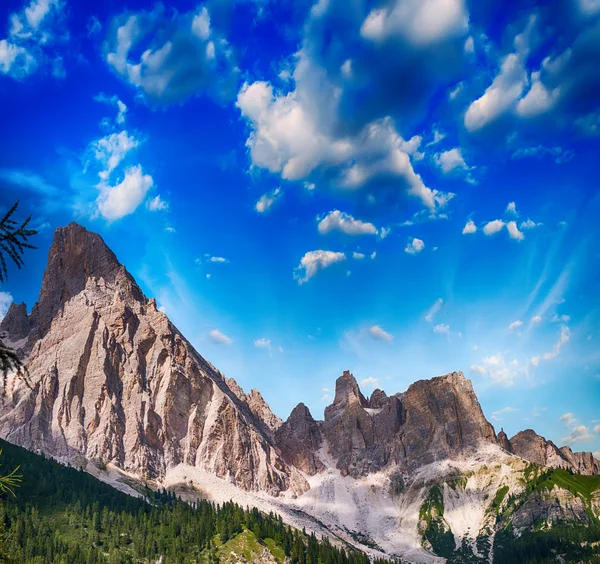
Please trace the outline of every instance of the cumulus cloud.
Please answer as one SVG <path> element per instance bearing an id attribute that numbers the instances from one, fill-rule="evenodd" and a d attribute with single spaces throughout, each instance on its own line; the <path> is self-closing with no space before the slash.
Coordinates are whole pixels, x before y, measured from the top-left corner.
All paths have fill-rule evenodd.
<path id="1" fill-rule="evenodd" d="M 160 6 L 151 11 L 141 11 L 123 14 L 114 18 L 109 27 L 104 47 L 106 61 L 116 74 L 143 94 L 148 101 L 159 104 L 168 104 L 182 101 L 197 93 L 206 92 L 216 99 L 228 99 L 235 92 L 239 71 L 234 60 L 233 50 L 224 36 L 212 26 L 210 15 L 207 6 L 201 6 L 190 12 L 169 14 Z"/>
<path id="2" fill-rule="evenodd" d="M 318 226 L 319 233 L 326 234 L 336 230 L 349 235 L 359 235 L 370 234 L 374 235 L 378 234 L 378 229 L 371 223 L 365 222 L 358 220 L 346 213 L 337 210 L 333 210 L 320 219 Z"/>
<path id="3" fill-rule="evenodd" d="M 471 234 L 476 232 L 477 228 L 475 224 L 472 220 L 469 220 L 465 225 L 462 231 L 462 234 Z"/>
<path id="4" fill-rule="evenodd" d="M 22 79 L 32 74 L 46 63 L 55 64 L 55 69 L 59 70 L 58 65 L 62 64 L 60 57 L 54 57 L 49 47 L 57 41 L 69 36 L 62 31 L 62 21 L 65 4 L 64 0 L 31 0 L 22 10 L 12 13 L 9 18 L 10 24 L 8 37 L 0 40 L 0 73 L 10 76 L 16 79 Z M 54 73 L 58 78 L 60 73 Z"/>
<path id="5" fill-rule="evenodd" d="M 125 103 L 120 100 L 116 95 L 109 97 L 102 93 L 101 93 L 94 97 L 95 101 L 113 106 L 117 110 L 117 114 L 115 118 L 115 123 L 121 126 L 125 124 L 128 108 Z"/>
<path id="6" fill-rule="evenodd" d="M 515 221 L 509 221 L 506 225 L 507 230 L 509 234 L 510 238 L 517 240 L 523 240 L 524 238 L 524 234 L 519 230 Z"/>
<path id="7" fill-rule="evenodd" d="M 440 333 L 448 335 L 450 334 L 450 326 L 446 324 L 437 324 L 433 326 L 433 331 L 436 333 Z"/>
<path id="8" fill-rule="evenodd" d="M 488 376 L 493 383 L 505 386 L 510 386 L 514 385 L 516 380 L 528 376 L 527 366 L 520 363 L 516 359 L 508 360 L 502 352 L 497 354 L 488 356 L 483 358 L 480 364 L 475 364 L 471 365 L 471 371 L 483 375 Z"/>
<path id="9" fill-rule="evenodd" d="M 484 227 L 483 231 L 485 235 L 493 235 L 501 231 L 505 225 L 504 221 L 500 220 L 501 219 L 497 219 L 487 223 Z"/>
<path id="10" fill-rule="evenodd" d="M 352 255 L 355 260 L 361 260 L 365 259 L 365 254 L 358 252 L 354 251 Z"/>
<path id="11" fill-rule="evenodd" d="M 271 341 L 265 338 L 261 338 L 254 341 L 254 346 L 258 348 L 270 348 L 271 346 Z"/>
<path id="12" fill-rule="evenodd" d="M 509 331 L 513 331 L 523 325 L 523 323 L 521 320 L 518 320 L 511 322 L 508 327 Z"/>
<path id="13" fill-rule="evenodd" d="M 518 215 L 516 208 L 516 203 L 513 201 L 512 201 L 507 205 L 506 212 L 511 214 Z"/>
<path id="14" fill-rule="evenodd" d="M 596 425 L 593 430 L 594 433 L 599 434 L 600 434 L 600 425 Z"/>
<path id="15" fill-rule="evenodd" d="M 560 440 L 564 443 L 571 444 L 578 442 L 586 442 L 594 440 L 593 435 L 589 431 L 588 427 L 584 425 L 578 425 L 580 426 L 573 427 L 570 434 Z"/>
<path id="16" fill-rule="evenodd" d="M 379 384 L 379 378 L 369 377 L 360 381 L 360 387 L 366 390 L 374 390 Z"/>
<path id="17" fill-rule="evenodd" d="M 157 195 L 148 202 L 147 206 L 150 211 L 165 211 L 169 209 L 168 203 L 162 199 L 160 195 Z"/>
<path id="18" fill-rule="evenodd" d="M 302 258 L 299 265 L 294 271 L 294 278 L 301 284 L 305 283 L 317 274 L 317 272 L 339 262 L 346 260 L 345 253 L 322 250 L 314 250 L 306 253 Z"/>
<path id="19" fill-rule="evenodd" d="M 139 146 L 139 140 L 130 134 L 125 130 L 116 133 L 112 133 L 93 142 L 90 147 L 94 154 L 95 159 L 101 163 L 103 168 L 98 174 L 102 180 L 106 180 L 114 169 L 124 160 L 128 153 Z"/>
<path id="20" fill-rule="evenodd" d="M 378 325 L 374 325 L 369 328 L 369 333 L 373 338 L 389 342 L 393 340 L 393 336 L 387 332 Z"/>
<path id="21" fill-rule="evenodd" d="M 541 323 L 542 319 L 542 317 L 538 315 L 534 316 L 533 316 L 530 321 L 531 324 L 537 324 Z"/>
<path id="22" fill-rule="evenodd" d="M 224 257 L 218 256 L 213 256 L 207 253 L 201 258 L 195 259 L 195 263 L 199 265 L 204 264 L 210 263 L 215 264 L 226 264 L 230 263 L 230 260 Z"/>
<path id="23" fill-rule="evenodd" d="M 564 423 L 565 427 L 570 427 L 575 424 L 576 420 L 576 419 L 573 414 L 569 412 L 562 415 L 559 420 Z"/>
<path id="24" fill-rule="evenodd" d="M 535 16 L 531 16 L 524 31 L 515 37 L 514 44 L 515 51 L 507 55 L 503 59 L 498 72 L 490 85 L 485 91 L 483 95 L 471 103 L 464 116 L 464 125 L 470 131 L 476 131 L 495 121 L 499 117 L 510 110 L 514 110 L 515 106 L 522 95 L 528 82 L 528 76 L 525 65 L 529 51 L 529 40 L 536 22 Z"/>
<path id="25" fill-rule="evenodd" d="M 464 0 L 396 0 L 392 2 L 384 3 L 384 7 L 373 9 L 362 24 L 361 33 L 364 37 L 375 42 L 381 42 L 392 37 L 399 37 L 412 44 L 418 46 L 441 42 L 450 37 L 461 36 L 467 31 L 468 23 L 468 15 Z"/>
<path id="26" fill-rule="evenodd" d="M 424 249 L 425 245 L 422 240 L 417 238 L 413 238 L 405 247 L 405 252 L 409 254 L 416 254 L 420 252 Z"/>
<path id="27" fill-rule="evenodd" d="M 98 211 L 104 218 L 110 221 L 119 219 L 134 212 L 146 196 L 148 192 L 153 186 L 153 180 L 151 176 L 143 173 L 141 165 L 137 165 L 126 169 L 123 180 L 115 185 L 111 185 L 105 182 L 98 185 L 100 192 L 96 202 Z"/>
<path id="28" fill-rule="evenodd" d="M 437 154 L 434 157 L 434 161 L 443 172 L 447 174 L 456 169 L 467 170 L 469 168 L 466 163 L 459 148 L 454 148 Z"/>
<path id="29" fill-rule="evenodd" d="M 527 220 L 521 223 L 520 228 L 522 230 L 526 230 L 535 228 L 538 224 L 528 218 Z"/>
<path id="30" fill-rule="evenodd" d="M 233 342 L 231 338 L 224 334 L 218 329 L 213 329 L 215 330 L 210 331 L 208 335 L 211 340 L 216 344 L 230 346 Z"/>
<path id="31" fill-rule="evenodd" d="M 259 213 L 264 213 L 268 211 L 274 204 L 282 194 L 280 187 L 272 191 L 261 196 L 255 205 L 255 210 Z"/>
<path id="32" fill-rule="evenodd" d="M 467 27 L 452 25 L 423 33 L 417 42 L 390 23 L 397 20 L 398 8 L 402 15 L 398 22 L 414 21 L 419 23 L 430 20 L 422 14 L 438 12 L 436 27 L 441 25 L 440 15 L 448 12 L 445 8 L 432 8 L 433 0 L 425 3 L 414 1 L 398 3 L 386 0 L 374 11 L 366 12 L 364 3 L 319 2 L 312 8 L 303 28 L 301 44 L 297 52 L 290 80 L 278 91 L 267 81 L 258 81 L 242 86 L 236 103 L 250 130 L 247 144 L 253 166 L 264 168 L 288 180 L 299 180 L 325 187 L 329 185 L 343 189 L 374 206 L 400 205 L 409 196 L 429 210 L 436 211 L 447 203 L 449 196 L 427 186 L 413 167 L 413 162 L 423 158 L 420 136 L 403 137 L 395 125 L 404 117 L 414 118 L 416 109 L 425 107 L 430 96 L 460 71 Z M 378 40 L 373 34 L 373 22 L 387 22 Z M 466 9 L 463 2 L 457 12 L 466 16 Z"/>

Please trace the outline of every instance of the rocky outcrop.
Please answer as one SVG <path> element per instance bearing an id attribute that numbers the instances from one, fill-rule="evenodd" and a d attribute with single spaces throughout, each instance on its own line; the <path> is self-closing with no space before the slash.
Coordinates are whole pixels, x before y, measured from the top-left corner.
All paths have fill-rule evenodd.
<path id="1" fill-rule="evenodd" d="M 0 339 L 4 336 L 9 337 L 12 342 L 17 342 L 28 336 L 31 328 L 29 318 L 27 312 L 27 308 L 25 303 L 17 304 L 12 302 L 5 316 L 0 323 Z"/>
<path id="2" fill-rule="evenodd" d="M 286 461 L 309 475 L 313 475 L 323 470 L 324 466 L 316 454 L 322 443 L 322 435 L 318 424 L 313 418 L 309 410 L 304 404 L 300 403 L 294 408 L 289 417 L 278 429 L 276 433 L 276 441 L 281 450 L 283 456 Z"/>
<path id="3" fill-rule="evenodd" d="M 470 382 L 459 371 L 445 376 L 417 382 L 409 387 L 405 393 L 388 397 L 381 391 L 375 392 L 369 402 L 365 399 L 352 375 L 347 372 L 336 382 L 336 396 L 333 404 L 326 409 L 323 431 L 327 439 L 331 453 L 337 460 L 338 467 L 344 475 L 358 476 L 380 469 L 393 462 L 406 469 L 410 469 L 474 449 L 484 442 L 497 443 L 493 428 L 485 418 Z"/>
<path id="4" fill-rule="evenodd" d="M 531 429 L 527 429 L 518 433 L 510 439 L 508 451 L 530 462 L 543 466 L 565 468 L 581 474 L 590 475 L 600 474 L 600 461 L 594 458 L 591 452 L 573 452 L 570 447 L 566 446 L 559 448 L 551 441 L 544 438 Z"/>
<path id="5" fill-rule="evenodd" d="M 501 448 L 508 452 L 511 452 L 511 448 L 510 443 L 506 434 L 503 429 L 503 428 L 500 429 L 502 430 L 498 433 L 497 438 L 498 443 Z"/>
<path id="6" fill-rule="evenodd" d="M 75 223 L 56 231 L 39 299 L 26 323 L 15 314 L 3 323 L 2 330 L 29 328 L 27 364 L 31 389 L 18 380 L 1 407 L 0 436 L 20 445 L 66 459 L 79 455 L 112 463 L 124 469 L 151 477 L 159 477 L 178 464 L 192 465 L 230 481 L 243 489 L 265 491 L 275 495 L 288 490 L 299 493 L 308 486 L 295 469 L 285 463 L 265 429 L 267 425 L 230 388 L 219 373 L 200 356 L 163 313 L 157 310 L 155 302 L 146 298 L 133 279 L 99 237 Z M 255 407 L 261 404 L 256 394 L 251 403 Z"/>

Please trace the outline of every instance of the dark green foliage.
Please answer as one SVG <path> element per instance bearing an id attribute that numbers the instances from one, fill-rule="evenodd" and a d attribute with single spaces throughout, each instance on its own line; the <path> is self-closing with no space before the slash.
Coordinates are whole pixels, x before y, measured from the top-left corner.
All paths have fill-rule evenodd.
<path id="1" fill-rule="evenodd" d="M 276 544 L 293 563 L 308 564 L 368 564 L 368 557 L 360 551 L 338 549 L 327 541 L 289 527 L 274 513 L 267 515 L 255 509 L 244 509 L 232 502 L 218 506 L 204 500 L 190 505 L 177 500 L 171 491 L 152 492 L 152 503 L 129 496 L 95 479 L 83 471 L 65 467 L 43 457 L 1 441 L 0 445 L 4 450 L 4 463 L 10 466 L 20 465 L 24 480 L 17 497 L 5 500 L 3 520 L 6 531 L 6 550 L 12 561 L 20 563 L 64 563 L 75 564 L 126 562 L 157 562 L 162 557 L 162 564 L 215 561 L 217 548 L 246 530 L 251 531 L 262 544 L 267 539 Z M 376 564 L 387 564 L 385 560 Z"/>
<path id="2" fill-rule="evenodd" d="M 456 547 L 453 533 L 450 530 L 443 518 L 444 511 L 443 493 L 439 485 L 434 485 L 429 491 L 425 500 L 420 510 L 419 517 L 425 525 L 422 535 L 430 544 L 435 554 L 448 558 L 454 554 Z"/>
<path id="3" fill-rule="evenodd" d="M 17 209 L 18 203 L 17 201 L 6 214 L 0 220 L 0 283 L 5 282 L 8 273 L 7 268 L 7 259 L 11 259 L 16 265 L 20 269 L 24 264 L 22 257 L 25 249 L 35 249 L 27 240 L 38 232 L 28 227 L 31 218 L 29 217 L 20 224 L 13 219 L 13 215 Z M 13 350 L 4 346 L 0 339 L 0 372 L 3 378 L 2 387 L 3 394 L 6 387 L 6 376 L 12 369 L 22 373 L 23 367 L 20 360 Z"/>
<path id="4" fill-rule="evenodd" d="M 516 538 L 510 528 L 501 531 L 496 534 L 494 542 L 494 562 L 498 563 L 549 564 L 562 561 L 575 563 L 600 564 L 600 549 L 592 544 L 600 542 L 600 527 L 595 524 L 588 526 L 573 526 L 567 525 L 556 525 L 552 529 L 533 532 L 527 532 Z"/>

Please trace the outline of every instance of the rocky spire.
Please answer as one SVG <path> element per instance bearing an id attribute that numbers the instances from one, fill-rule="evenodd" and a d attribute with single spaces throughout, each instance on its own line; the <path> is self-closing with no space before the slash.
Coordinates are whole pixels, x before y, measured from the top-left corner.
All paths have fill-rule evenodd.
<path id="1" fill-rule="evenodd" d="M 73 222 L 68 225 L 55 231 L 53 241 L 48 254 L 48 263 L 43 276 L 42 285 L 38 301 L 32 311 L 32 321 L 37 327 L 39 336 L 43 336 L 47 331 L 53 318 L 67 301 L 84 290 L 89 279 L 103 279 L 106 285 L 116 285 L 118 280 L 124 283 L 124 293 L 140 301 L 145 301 L 143 294 L 131 276 L 98 234 L 87 231 L 83 226 Z"/>
<path id="2" fill-rule="evenodd" d="M 276 441 L 286 461 L 309 475 L 313 475 L 324 468 L 316 453 L 322 444 L 322 435 L 318 424 L 312 416 L 307 406 L 300 402 L 292 411 L 289 417 L 276 431 Z"/>
<path id="3" fill-rule="evenodd" d="M 344 370 L 343 375 L 336 380 L 336 387 L 335 396 L 333 404 L 327 407 L 325 411 L 325 419 L 344 409 L 355 405 L 359 405 L 363 407 L 368 407 L 368 402 L 361 392 L 357 382 L 353 375 L 348 370 Z"/>
<path id="4" fill-rule="evenodd" d="M 18 304 L 12 302 L 7 313 L 0 323 L 0 334 L 6 334 L 14 342 L 22 339 L 28 335 L 30 331 L 30 323 L 25 303 Z"/>

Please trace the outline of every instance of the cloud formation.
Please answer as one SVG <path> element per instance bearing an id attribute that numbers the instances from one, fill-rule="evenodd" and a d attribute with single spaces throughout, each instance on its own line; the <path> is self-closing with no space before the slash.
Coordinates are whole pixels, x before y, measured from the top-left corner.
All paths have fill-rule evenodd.
<path id="1" fill-rule="evenodd" d="M 314 250 L 306 253 L 302 258 L 298 267 L 294 268 L 294 278 L 301 284 L 305 283 L 317 274 L 317 272 L 334 264 L 346 260 L 345 253 L 322 250 Z"/>

